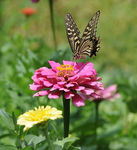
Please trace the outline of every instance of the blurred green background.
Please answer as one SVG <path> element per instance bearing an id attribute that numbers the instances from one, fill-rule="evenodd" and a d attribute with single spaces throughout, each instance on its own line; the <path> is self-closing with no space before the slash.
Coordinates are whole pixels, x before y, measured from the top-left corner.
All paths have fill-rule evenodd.
<path id="1" fill-rule="evenodd" d="M 45 97 L 39 98 L 31 98 L 34 92 L 29 89 L 29 86 L 32 82 L 31 77 L 36 69 L 44 66 L 48 66 L 48 60 L 54 60 L 60 62 L 63 60 L 72 60 L 72 54 L 67 40 L 64 21 L 64 18 L 67 12 L 71 13 L 78 27 L 82 33 L 88 22 L 92 16 L 98 9 L 102 12 L 98 23 L 97 34 L 101 39 L 101 48 L 96 57 L 90 58 L 89 61 L 93 62 L 97 71 L 102 78 L 106 86 L 114 83 L 118 85 L 118 91 L 121 95 L 121 98 L 112 103 L 106 101 L 101 104 L 100 111 L 100 126 L 98 130 L 99 134 L 100 150 L 136 150 L 137 145 L 136 141 L 137 135 L 137 79 L 136 81 L 137 73 L 136 65 L 137 67 L 137 35 L 136 31 L 137 17 L 136 8 L 137 4 L 137 0 L 98 0 L 94 1 L 90 0 L 54 0 L 54 13 L 56 36 L 58 49 L 55 52 L 51 27 L 49 5 L 48 0 L 40 0 L 40 2 L 36 4 L 31 2 L 31 0 L 13 0 L 1 0 L 0 3 L 0 107 L 11 114 L 14 110 L 15 115 L 17 116 L 27 110 L 36 106 L 50 104 L 57 107 L 58 109 L 62 109 L 62 100 L 49 100 Z M 92 139 L 94 138 L 92 135 L 92 123 L 94 120 L 94 104 L 87 102 L 88 104 L 82 108 L 76 108 L 75 106 L 71 106 L 71 127 L 70 132 L 81 139 L 75 144 L 82 147 L 82 150 L 91 150 L 96 148 Z M 15 139 L 9 136 L 1 136 L 4 134 L 8 133 L 8 129 L 1 120 L 0 125 L 0 144 L 15 144 Z M 21 11 L 24 7 L 32 7 L 36 9 L 37 13 L 29 17 L 24 16 Z M 61 126 L 58 132 L 62 133 Z M 30 131 L 35 133 L 35 130 Z"/>

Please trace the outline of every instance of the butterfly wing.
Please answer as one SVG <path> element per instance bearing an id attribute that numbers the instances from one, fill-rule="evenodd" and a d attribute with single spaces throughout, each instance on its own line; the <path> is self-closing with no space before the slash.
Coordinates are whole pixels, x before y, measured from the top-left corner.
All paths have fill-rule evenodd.
<path id="1" fill-rule="evenodd" d="M 82 36 L 80 46 L 78 52 L 79 50 L 80 55 L 88 55 L 90 58 L 92 55 L 96 55 L 96 52 L 99 50 L 100 46 L 99 47 L 100 41 L 99 36 L 97 39 L 96 34 L 97 24 L 99 19 L 100 13 L 100 11 L 97 11 L 91 19 L 86 27 L 84 32 Z"/>
<path id="2" fill-rule="evenodd" d="M 74 21 L 70 13 L 67 13 L 65 19 L 66 31 L 69 43 L 71 47 L 72 51 L 74 54 L 77 53 L 78 48 L 79 50 L 80 42 L 80 32 L 78 28 L 77 27 L 77 26 Z"/>

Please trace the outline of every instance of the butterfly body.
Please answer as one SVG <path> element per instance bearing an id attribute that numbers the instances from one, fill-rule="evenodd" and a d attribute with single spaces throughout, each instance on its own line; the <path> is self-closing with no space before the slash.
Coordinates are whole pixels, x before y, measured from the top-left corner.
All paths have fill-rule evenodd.
<path id="1" fill-rule="evenodd" d="M 88 56 L 91 57 L 94 55 L 96 56 L 96 51 L 97 53 L 100 47 L 99 45 L 100 43 L 100 39 L 96 37 L 96 31 L 98 20 L 100 15 L 100 11 L 97 11 L 93 17 L 91 19 L 86 27 L 84 32 L 81 38 L 80 37 L 80 32 L 75 23 L 71 15 L 69 14 L 67 14 L 65 19 L 66 29 L 68 40 L 72 50 L 74 59 L 85 59 L 87 55 Z"/>

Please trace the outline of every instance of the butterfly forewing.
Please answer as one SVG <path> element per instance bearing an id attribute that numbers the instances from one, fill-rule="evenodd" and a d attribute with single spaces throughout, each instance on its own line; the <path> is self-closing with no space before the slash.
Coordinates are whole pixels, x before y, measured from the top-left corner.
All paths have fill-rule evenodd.
<path id="1" fill-rule="evenodd" d="M 86 27 L 82 37 L 83 40 L 86 39 L 90 38 L 90 36 L 93 37 L 97 36 L 96 35 L 97 24 L 99 19 L 100 13 L 100 11 L 97 11 L 93 16 Z"/>
<path id="2" fill-rule="evenodd" d="M 93 54 L 96 55 L 96 51 L 100 50 L 99 49 L 99 38 L 96 38 L 96 34 L 97 24 L 99 19 L 100 13 L 100 11 L 97 11 L 91 19 L 85 29 L 82 37 L 81 40 L 80 46 L 79 50 L 78 50 L 81 55 L 87 55 L 91 57 Z"/>
<path id="3" fill-rule="evenodd" d="M 67 14 L 66 15 L 65 19 L 66 31 L 68 39 L 69 42 L 72 50 L 74 54 L 77 53 L 78 50 L 80 45 L 80 32 L 75 23 L 71 15 L 69 13 Z"/>

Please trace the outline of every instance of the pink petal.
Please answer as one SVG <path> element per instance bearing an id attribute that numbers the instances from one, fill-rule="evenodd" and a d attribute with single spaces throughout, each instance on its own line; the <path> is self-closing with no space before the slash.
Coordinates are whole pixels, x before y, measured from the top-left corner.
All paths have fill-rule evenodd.
<path id="1" fill-rule="evenodd" d="M 97 81 L 101 81 L 103 79 L 101 77 L 97 77 L 96 79 Z"/>
<path id="2" fill-rule="evenodd" d="M 79 77 L 77 74 L 73 76 L 68 78 L 68 81 L 72 81 L 72 82 L 78 79 Z"/>
<path id="3" fill-rule="evenodd" d="M 103 98 L 101 96 L 96 93 L 94 93 L 90 95 L 92 97 L 90 98 L 88 99 L 90 100 Z"/>
<path id="4" fill-rule="evenodd" d="M 73 87 L 75 85 L 71 83 L 69 83 L 65 85 L 67 88 Z"/>
<path id="5" fill-rule="evenodd" d="M 56 76 L 56 80 L 58 81 L 65 82 L 65 81 L 64 77 L 60 77 Z"/>
<path id="6" fill-rule="evenodd" d="M 115 98 L 120 98 L 120 94 L 116 94 L 108 99 L 112 102 L 113 102 Z"/>
<path id="7" fill-rule="evenodd" d="M 117 85 L 113 84 L 115 85 L 112 85 L 104 89 L 102 93 L 104 99 L 109 99 L 114 97 L 117 90 Z"/>
<path id="8" fill-rule="evenodd" d="M 112 93 L 107 93 L 105 92 L 104 94 L 104 90 L 102 94 L 103 99 L 108 99 L 114 96 L 113 95 Z"/>
<path id="9" fill-rule="evenodd" d="M 96 76 L 97 75 L 96 71 L 93 67 L 94 65 L 92 63 L 88 62 L 82 66 L 81 67 L 77 75 L 80 76 L 92 76 L 92 75 Z"/>
<path id="10" fill-rule="evenodd" d="M 77 86 L 73 88 L 77 91 L 85 90 L 84 89 L 86 88 L 83 86 Z"/>
<path id="11" fill-rule="evenodd" d="M 71 90 L 66 88 L 61 87 L 63 88 L 59 88 L 60 91 L 69 92 Z"/>
<path id="12" fill-rule="evenodd" d="M 45 81 L 43 82 L 44 86 L 49 87 L 51 87 L 53 84 L 48 81 Z"/>
<path id="13" fill-rule="evenodd" d="M 82 85 L 85 84 L 83 85 L 88 85 L 91 80 L 91 78 L 89 77 L 83 76 L 81 76 L 76 80 L 78 84 Z"/>
<path id="14" fill-rule="evenodd" d="M 61 92 L 57 91 L 53 92 L 51 92 L 48 96 L 49 99 L 56 99 L 60 97 L 61 96 Z"/>
<path id="15" fill-rule="evenodd" d="M 50 65 L 52 68 L 52 70 L 57 71 L 57 67 L 61 66 L 60 65 L 60 64 L 53 61 L 48 61 Z"/>
<path id="16" fill-rule="evenodd" d="M 34 75 L 33 74 L 32 79 L 35 83 L 39 84 L 40 80 L 39 82 L 39 79 L 37 75 Z"/>
<path id="17" fill-rule="evenodd" d="M 43 91 L 40 91 L 34 94 L 33 97 L 38 96 L 43 96 L 48 95 L 49 91 L 47 90 Z"/>
<path id="18" fill-rule="evenodd" d="M 117 90 L 117 85 L 115 84 L 113 85 L 112 85 L 104 89 L 104 94 L 110 92 L 108 93 L 113 93 L 111 92 L 115 93 Z"/>
<path id="19" fill-rule="evenodd" d="M 100 90 L 104 90 L 104 84 L 100 82 L 96 81 L 98 82 L 93 81 L 92 83 L 92 81 L 86 84 L 90 85 L 93 89 Z"/>
<path id="20" fill-rule="evenodd" d="M 52 91 L 62 88 L 61 87 L 61 86 L 57 84 L 53 84 L 55 85 L 49 90 Z"/>
<path id="21" fill-rule="evenodd" d="M 85 66 L 84 62 L 79 62 L 77 63 L 76 63 L 74 68 L 76 69 L 74 70 L 81 70 L 82 67 L 83 69 L 84 64 Z"/>
<path id="22" fill-rule="evenodd" d="M 43 85 L 39 85 L 32 83 L 34 84 L 31 84 L 29 85 L 31 90 L 38 91 L 36 90 L 40 90 L 44 88 Z"/>
<path id="23" fill-rule="evenodd" d="M 85 103 L 83 99 L 80 95 L 76 94 L 74 95 L 76 96 L 72 97 L 72 103 L 76 106 L 78 107 L 86 105 L 85 104 Z"/>
<path id="24" fill-rule="evenodd" d="M 57 90 L 57 89 L 61 91 L 69 92 L 71 90 L 66 88 L 65 88 L 61 85 L 56 84 L 49 90 L 52 91 Z"/>
<path id="25" fill-rule="evenodd" d="M 71 99 L 72 96 L 73 98 L 74 94 L 74 92 L 73 94 L 70 90 L 70 92 L 66 92 L 64 95 L 65 99 Z"/>
<path id="26" fill-rule="evenodd" d="M 56 74 L 53 70 L 52 72 L 52 69 L 47 69 L 43 71 L 42 70 L 41 75 L 46 76 L 56 76 Z"/>
<path id="27" fill-rule="evenodd" d="M 95 92 L 95 90 L 87 88 L 81 91 L 81 92 L 87 95 L 89 95 Z"/>
<path id="28" fill-rule="evenodd" d="M 38 69 L 35 71 L 35 74 L 42 73 L 40 72 L 45 71 L 49 68 L 45 67 L 42 67 Z"/>
<path id="29" fill-rule="evenodd" d="M 58 82 L 58 85 L 63 85 L 67 82 L 65 81 L 60 81 L 62 82 Z"/>

